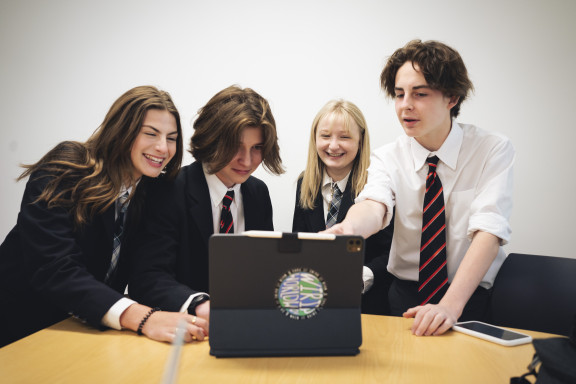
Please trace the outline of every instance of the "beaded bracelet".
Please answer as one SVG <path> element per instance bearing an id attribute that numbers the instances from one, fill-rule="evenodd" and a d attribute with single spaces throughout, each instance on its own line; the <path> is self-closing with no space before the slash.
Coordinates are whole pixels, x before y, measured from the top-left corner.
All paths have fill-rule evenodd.
<path id="1" fill-rule="evenodd" d="M 160 311 L 160 308 L 156 307 L 151 309 L 150 310 L 145 316 L 140 323 L 138 328 L 137 333 L 139 335 L 143 335 L 142 330 L 145 324 L 150 317 L 154 312 Z"/>

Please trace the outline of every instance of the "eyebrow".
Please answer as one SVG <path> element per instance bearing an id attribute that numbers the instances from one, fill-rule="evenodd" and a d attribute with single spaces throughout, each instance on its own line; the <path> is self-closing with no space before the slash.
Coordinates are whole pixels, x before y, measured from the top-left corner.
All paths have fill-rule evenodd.
<path id="1" fill-rule="evenodd" d="M 411 88 L 414 90 L 423 89 L 430 89 L 432 88 L 428 85 L 418 85 Z M 401 87 L 396 87 L 393 89 L 403 91 L 405 90 Z"/>
<path id="2" fill-rule="evenodd" d="M 155 131 L 157 133 L 161 133 L 158 129 L 150 125 L 144 124 L 143 123 L 142 128 L 146 127 L 151 129 Z M 171 135 L 178 134 L 178 132 L 177 130 L 167 134 L 168 136 Z"/>

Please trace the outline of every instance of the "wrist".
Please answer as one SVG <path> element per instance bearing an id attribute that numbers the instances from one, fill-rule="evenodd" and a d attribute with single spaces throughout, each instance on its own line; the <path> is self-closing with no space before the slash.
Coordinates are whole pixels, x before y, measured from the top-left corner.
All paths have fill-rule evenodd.
<path id="1" fill-rule="evenodd" d="M 141 320 L 151 308 L 137 303 L 134 303 L 124 310 L 120 317 L 120 324 L 123 329 L 129 329 L 136 332 L 138 328 L 139 324 Z"/>
<path id="2" fill-rule="evenodd" d="M 196 308 L 201 304 L 209 300 L 210 298 L 208 294 L 203 293 L 194 297 L 189 305 L 187 310 L 189 314 L 194 315 L 196 315 Z"/>
<path id="3" fill-rule="evenodd" d="M 142 331 L 144 326 L 148 320 L 155 312 L 160 311 L 160 308 L 156 307 L 151 309 L 150 309 L 140 322 L 137 330 L 137 334 L 139 335 L 143 335 L 143 333 Z"/>

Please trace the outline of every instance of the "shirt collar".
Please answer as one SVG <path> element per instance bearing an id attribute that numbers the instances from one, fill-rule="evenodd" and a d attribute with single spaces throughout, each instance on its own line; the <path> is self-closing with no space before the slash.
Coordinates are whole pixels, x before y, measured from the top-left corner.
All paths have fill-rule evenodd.
<path id="1" fill-rule="evenodd" d="M 413 137 L 410 138 L 411 152 L 413 157 L 414 169 L 417 172 L 424 166 L 428 157 L 435 155 L 446 165 L 453 170 L 456 169 L 458 157 L 463 139 L 463 131 L 459 124 L 453 119 L 451 129 L 448 136 L 440 148 L 436 151 L 432 152 L 420 145 Z"/>
<path id="2" fill-rule="evenodd" d="M 132 192 L 133 188 L 137 186 L 139 182 L 139 179 L 134 185 L 127 187 L 123 185 L 121 188 L 120 192 L 118 195 L 116 200 L 120 199 L 119 198 L 127 193 L 128 195 L 129 196 Z"/>
<path id="3" fill-rule="evenodd" d="M 350 171 L 343 179 L 337 182 L 335 182 L 342 193 L 344 192 L 350 175 Z M 327 186 L 331 186 L 332 183 L 334 183 L 333 179 L 328 175 L 326 171 L 324 171 L 323 174 L 323 178 L 322 187 L 324 188 Z"/>
<path id="4" fill-rule="evenodd" d="M 210 196 L 213 206 L 218 207 L 221 203 L 228 190 L 233 190 L 235 194 L 235 198 L 239 196 L 239 191 L 242 184 L 236 184 L 230 189 L 226 187 L 218 177 L 214 174 L 208 174 L 206 167 L 202 164 L 205 177 L 208 185 Z"/>

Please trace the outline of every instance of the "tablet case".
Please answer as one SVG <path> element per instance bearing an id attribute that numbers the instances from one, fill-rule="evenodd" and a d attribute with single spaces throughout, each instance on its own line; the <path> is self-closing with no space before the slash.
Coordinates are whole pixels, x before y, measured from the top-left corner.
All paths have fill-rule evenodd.
<path id="1" fill-rule="evenodd" d="M 211 302 L 210 325 L 210 353 L 217 357 L 352 355 L 358 354 L 362 340 L 360 311 L 364 249 L 364 239 L 357 236 L 332 236 L 333 240 L 300 239 L 297 234 L 284 233 L 278 238 L 267 238 L 244 235 L 213 235 L 210 240 L 210 290 Z"/>

